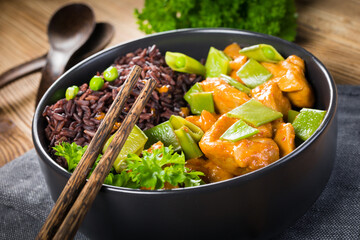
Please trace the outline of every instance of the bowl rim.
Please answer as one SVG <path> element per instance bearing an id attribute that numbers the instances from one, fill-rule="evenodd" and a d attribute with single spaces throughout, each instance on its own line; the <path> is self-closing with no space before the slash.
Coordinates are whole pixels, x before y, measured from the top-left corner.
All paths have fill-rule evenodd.
<path id="1" fill-rule="evenodd" d="M 210 33 L 234 34 L 251 36 L 259 38 L 264 38 L 278 42 L 282 44 L 288 45 L 292 48 L 296 49 L 310 56 L 313 61 L 320 69 L 324 75 L 330 89 L 330 100 L 328 109 L 322 123 L 312 136 L 301 144 L 291 153 L 264 167 L 243 175 L 237 176 L 230 179 L 198 186 L 166 190 L 147 190 L 133 189 L 105 184 L 102 187 L 102 191 L 118 192 L 130 194 L 152 195 L 163 194 L 187 194 L 195 191 L 198 192 L 212 190 L 229 187 L 234 184 L 242 182 L 250 181 L 255 178 L 260 174 L 265 174 L 273 169 L 289 161 L 314 142 L 326 129 L 335 117 L 337 109 L 337 90 L 336 85 L 330 73 L 321 61 L 305 49 L 296 44 L 274 36 L 250 31 L 228 28 L 185 28 L 151 34 L 143 37 L 123 42 L 102 50 L 78 63 L 67 71 L 61 76 L 56 81 L 46 92 L 37 106 L 33 117 L 32 126 L 32 137 L 35 148 L 40 158 L 55 171 L 68 179 L 72 175 L 53 160 L 42 146 L 38 134 L 37 122 L 42 116 L 43 109 L 39 107 L 49 97 L 51 89 L 67 75 L 76 70 L 80 66 L 98 56 L 104 54 L 127 44 L 148 39 L 162 37 L 170 35 L 175 35 L 179 33 L 186 34 L 199 33 L 203 34 Z"/>

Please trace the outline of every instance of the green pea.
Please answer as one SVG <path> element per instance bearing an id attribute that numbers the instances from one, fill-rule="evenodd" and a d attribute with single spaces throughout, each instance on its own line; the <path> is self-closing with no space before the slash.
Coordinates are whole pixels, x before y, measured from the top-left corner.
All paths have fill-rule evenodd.
<path id="1" fill-rule="evenodd" d="M 100 76 L 96 76 L 96 74 L 90 81 L 90 82 L 89 86 L 91 90 L 96 91 L 100 90 L 103 86 L 104 85 L 104 81 Z"/>
<path id="2" fill-rule="evenodd" d="M 110 66 L 110 67 L 106 69 L 103 73 L 104 79 L 107 81 L 113 81 L 117 79 L 119 75 L 118 72 L 117 68 L 112 66 Z"/>
<path id="3" fill-rule="evenodd" d="M 177 58 L 175 64 L 176 67 L 179 68 L 183 68 L 185 66 L 186 62 L 186 61 L 185 57 L 181 56 Z"/>
<path id="4" fill-rule="evenodd" d="M 275 53 L 272 48 L 268 47 L 263 47 L 262 50 L 266 58 L 267 57 L 269 59 L 274 59 L 275 57 Z"/>
<path id="5" fill-rule="evenodd" d="M 65 96 L 67 100 L 71 100 L 71 99 L 75 98 L 75 97 L 79 91 L 79 87 L 75 85 L 72 86 L 67 88 L 66 93 L 65 91 Z"/>

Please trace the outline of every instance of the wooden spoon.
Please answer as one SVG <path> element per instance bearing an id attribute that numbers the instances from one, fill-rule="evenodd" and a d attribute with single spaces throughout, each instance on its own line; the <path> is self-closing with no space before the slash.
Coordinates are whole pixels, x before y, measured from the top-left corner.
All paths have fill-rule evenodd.
<path id="1" fill-rule="evenodd" d="M 94 29 L 95 25 L 95 18 L 91 8 L 83 4 L 70 4 L 58 10 L 51 19 L 48 28 L 48 35 L 50 47 L 46 60 L 46 64 L 42 71 L 42 76 L 36 99 L 36 106 L 45 92 L 51 85 L 63 72 L 72 55 L 83 45 L 90 36 Z"/>
<path id="2" fill-rule="evenodd" d="M 96 23 L 95 28 L 90 37 L 80 49 L 74 53 L 74 54 L 70 59 L 69 63 L 66 65 L 65 70 L 67 70 L 79 62 L 88 57 L 103 49 L 108 45 L 112 38 L 114 34 L 114 28 L 111 24 L 104 22 Z M 46 64 L 46 58 L 47 54 L 28 61 L 10 69 L 0 75 L 0 89 L 6 85 L 30 74 L 41 70 Z"/>

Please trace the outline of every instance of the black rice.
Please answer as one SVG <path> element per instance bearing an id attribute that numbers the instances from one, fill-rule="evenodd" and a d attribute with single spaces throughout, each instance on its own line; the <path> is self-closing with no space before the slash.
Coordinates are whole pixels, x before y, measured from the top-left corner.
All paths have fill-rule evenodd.
<path id="1" fill-rule="evenodd" d="M 179 115 L 184 116 L 184 112 L 181 108 L 188 107 L 183 98 L 184 93 L 196 82 L 200 81 L 201 77 L 194 74 L 187 74 L 175 72 L 165 64 L 165 60 L 157 47 L 154 45 L 147 48 L 137 50 L 120 57 L 114 61 L 113 65 L 118 69 L 119 75 L 118 79 L 112 82 L 106 82 L 100 91 L 92 91 L 86 82 L 79 87 L 79 91 L 76 97 L 72 100 L 61 99 L 54 104 L 46 107 L 43 114 L 48 123 L 45 129 L 46 136 L 49 141 L 49 149 L 52 154 L 52 147 L 64 141 L 70 143 L 74 142 L 81 146 L 88 145 L 117 94 L 122 84 L 123 84 L 134 65 L 139 65 L 143 69 L 140 77 L 114 127 L 112 132 L 115 132 L 125 117 L 144 85 L 144 80 L 151 77 L 157 81 L 157 90 L 153 92 L 152 96 L 139 118 L 137 124 L 143 131 L 169 119 L 171 115 Z M 54 156 L 57 162 L 66 169 L 68 167 L 65 159 Z"/>

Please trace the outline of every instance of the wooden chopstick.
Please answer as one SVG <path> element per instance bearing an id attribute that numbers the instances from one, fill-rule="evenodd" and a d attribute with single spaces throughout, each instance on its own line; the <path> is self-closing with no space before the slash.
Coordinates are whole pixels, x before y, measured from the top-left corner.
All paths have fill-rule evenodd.
<path id="1" fill-rule="evenodd" d="M 80 225 L 93 202 L 112 166 L 126 140 L 138 119 L 149 98 L 156 85 L 156 81 L 152 79 L 147 80 L 143 89 L 118 130 L 109 146 L 103 155 L 97 166 L 92 173 L 88 181 L 80 193 L 60 227 L 54 238 L 60 240 L 73 238 Z"/>
<path id="2" fill-rule="evenodd" d="M 84 154 L 81 160 L 75 169 L 64 188 L 42 227 L 36 239 L 50 239 L 54 236 L 69 210 L 71 206 L 75 201 L 86 181 L 86 179 L 92 167 L 108 137 L 116 121 L 117 116 L 119 116 L 123 108 L 125 103 L 129 96 L 131 91 L 137 82 L 142 70 L 139 66 L 134 66 L 113 102 Z"/>

